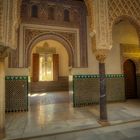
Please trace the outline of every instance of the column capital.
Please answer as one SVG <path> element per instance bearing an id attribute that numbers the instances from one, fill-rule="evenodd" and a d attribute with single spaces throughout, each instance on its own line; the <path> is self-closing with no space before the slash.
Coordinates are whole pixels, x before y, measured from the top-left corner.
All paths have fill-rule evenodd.
<path id="1" fill-rule="evenodd" d="M 6 56 L 7 58 L 8 55 L 8 51 L 9 53 L 10 49 L 9 47 L 1 46 L 0 44 L 0 62 L 3 62 Z"/>
<path id="2" fill-rule="evenodd" d="M 109 52 L 109 50 L 107 49 L 98 49 L 100 50 L 96 50 L 95 54 L 96 58 L 99 62 L 100 63 L 104 63 L 105 59 L 106 59 Z"/>

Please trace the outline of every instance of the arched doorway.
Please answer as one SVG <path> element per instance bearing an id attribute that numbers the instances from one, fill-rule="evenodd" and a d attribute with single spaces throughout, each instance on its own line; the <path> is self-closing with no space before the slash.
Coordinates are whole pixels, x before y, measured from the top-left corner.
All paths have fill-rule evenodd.
<path id="1" fill-rule="evenodd" d="M 69 58 L 67 50 L 61 42 L 51 39 L 45 39 L 43 40 L 38 42 L 32 46 L 32 48 L 30 56 L 30 83 L 30 106 L 32 107 L 38 105 L 38 104 L 43 105 L 53 104 L 62 103 L 68 103 L 69 101 L 68 85 L 69 67 Z"/>
<path id="2" fill-rule="evenodd" d="M 31 88 L 31 92 L 38 92 L 57 91 L 61 91 L 68 90 L 68 85 L 69 67 L 69 59 L 67 51 L 63 45 L 63 44 L 58 41 L 53 40 L 49 39 L 44 40 L 40 41 L 33 46 L 32 49 L 30 56 L 30 62 L 31 60 L 30 66 Z M 37 85 L 38 86 L 33 86 L 33 85 Z"/>
<path id="3" fill-rule="evenodd" d="M 138 76 L 138 71 L 137 71 L 140 64 L 139 63 L 140 52 L 139 45 L 139 36 L 138 32 L 137 27 L 134 23 L 134 21 L 129 18 L 125 18 L 121 17 L 123 18 L 119 18 L 113 27 L 113 44 L 112 53 L 111 55 L 113 59 L 109 60 L 113 62 L 112 65 L 112 71 L 114 71 L 114 73 L 123 74 L 124 74 L 125 79 L 121 79 L 122 83 L 123 84 L 119 83 L 123 91 L 122 94 L 123 99 L 130 99 L 137 98 L 137 95 L 139 95 L 139 90 L 137 86 Z M 132 61 L 133 59 L 134 61 L 134 62 Z M 125 86 L 122 85 L 126 84 L 125 85 Z M 134 65 L 137 64 L 136 66 Z M 137 65 L 137 70 L 136 68 Z"/>
<path id="4" fill-rule="evenodd" d="M 60 77 L 68 77 L 69 73 L 68 66 L 69 60 L 67 51 L 63 45 L 58 41 L 53 40 L 49 39 L 45 40 L 40 41 L 34 45 L 32 50 L 31 57 L 31 80 L 32 82 L 45 81 L 55 81 L 59 80 Z"/>
<path id="5" fill-rule="evenodd" d="M 123 66 L 125 77 L 125 93 L 126 99 L 138 98 L 137 97 L 137 88 L 136 84 L 137 86 L 136 79 L 136 68 L 134 62 L 132 60 L 128 60 L 126 61 L 125 61 Z"/>

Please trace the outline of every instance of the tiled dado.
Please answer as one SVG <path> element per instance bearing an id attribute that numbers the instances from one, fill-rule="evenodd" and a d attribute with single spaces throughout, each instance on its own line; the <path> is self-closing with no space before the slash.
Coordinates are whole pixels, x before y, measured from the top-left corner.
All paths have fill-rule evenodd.
<path id="1" fill-rule="evenodd" d="M 6 112 L 11 112 L 24 111 L 28 111 L 28 76 L 6 76 L 5 78 L 5 82 L 6 90 L 5 88 L 6 93 L 6 97 L 5 95 L 6 101 Z"/>
<path id="2" fill-rule="evenodd" d="M 104 76 L 106 77 L 107 87 L 107 101 L 120 101 L 125 100 L 125 96 L 124 79 L 124 75 L 120 74 L 108 74 L 106 75 L 73 75 L 73 79 L 72 83 L 73 87 L 73 103 L 74 107 L 79 106 L 85 106 L 90 104 L 94 104 L 99 102 L 99 90 L 100 92 L 99 85 L 99 80 L 100 76 Z"/>
<path id="3" fill-rule="evenodd" d="M 99 75 L 74 75 L 73 77 L 75 80 L 80 78 L 84 78 L 82 79 L 87 78 L 98 78 L 102 76 L 105 76 L 107 78 L 120 78 L 124 77 L 124 74 L 111 74 L 101 75 L 97 74 Z"/>
<path id="4" fill-rule="evenodd" d="M 7 76 L 6 75 L 5 80 L 27 80 L 28 82 L 28 76 Z"/>

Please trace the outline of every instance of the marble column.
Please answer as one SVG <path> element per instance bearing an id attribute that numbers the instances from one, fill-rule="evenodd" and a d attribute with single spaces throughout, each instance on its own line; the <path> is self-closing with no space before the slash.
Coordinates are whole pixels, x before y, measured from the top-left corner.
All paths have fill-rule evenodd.
<path id="1" fill-rule="evenodd" d="M 107 121 L 107 114 L 106 99 L 106 84 L 105 69 L 105 63 L 100 63 L 99 61 L 99 68 L 100 82 L 100 121 Z"/>
<path id="2" fill-rule="evenodd" d="M 4 64 L 4 60 L 0 60 L 0 140 L 3 138 L 4 138 L 5 134 L 5 75 Z"/>
<path id="3" fill-rule="evenodd" d="M 106 51 L 98 51 L 97 55 L 96 53 L 96 58 L 99 62 L 99 67 L 100 83 L 100 120 L 98 121 L 102 122 L 106 122 L 108 121 L 107 116 L 107 108 L 106 93 L 106 78 L 105 67 Z"/>

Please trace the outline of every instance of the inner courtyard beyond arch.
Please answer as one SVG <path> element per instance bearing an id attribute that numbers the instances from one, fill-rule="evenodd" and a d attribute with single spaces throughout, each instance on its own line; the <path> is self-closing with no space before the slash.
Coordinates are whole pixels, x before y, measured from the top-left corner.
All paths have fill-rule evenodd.
<path id="1" fill-rule="evenodd" d="M 70 133 L 85 132 L 85 130 L 99 129 L 103 127 L 110 129 L 114 125 L 122 125 L 125 123 L 131 123 L 135 121 L 140 122 L 140 113 L 139 109 L 140 105 L 140 13 L 140 0 L 51 0 L 0 0 L 0 140 L 5 140 L 24 139 L 47 140 L 48 136 L 58 135 L 65 133 Z M 116 140 L 115 137 L 111 137 L 112 140 Z"/>

